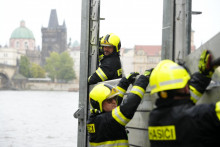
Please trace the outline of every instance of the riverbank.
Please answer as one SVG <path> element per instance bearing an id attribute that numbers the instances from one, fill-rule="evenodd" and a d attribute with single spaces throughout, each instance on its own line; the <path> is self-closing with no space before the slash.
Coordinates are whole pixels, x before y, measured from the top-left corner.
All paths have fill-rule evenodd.
<path id="1" fill-rule="evenodd" d="M 61 91 L 78 92 L 79 90 L 79 84 L 77 83 L 63 83 L 47 82 L 24 82 L 26 83 L 17 84 L 12 86 L 11 90 L 24 90 L 41 91 Z"/>

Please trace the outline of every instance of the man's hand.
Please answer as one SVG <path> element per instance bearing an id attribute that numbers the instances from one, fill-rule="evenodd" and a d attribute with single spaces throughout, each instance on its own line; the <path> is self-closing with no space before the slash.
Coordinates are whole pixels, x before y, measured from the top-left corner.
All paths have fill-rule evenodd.
<path id="1" fill-rule="evenodd" d="M 128 83 L 133 84 L 137 75 L 139 75 L 139 73 L 137 72 L 132 72 L 125 78 L 130 82 Z"/>
<path id="2" fill-rule="evenodd" d="M 145 70 L 144 74 L 142 75 L 150 77 L 151 74 L 154 68 L 150 68 L 152 69 Z"/>
<path id="3" fill-rule="evenodd" d="M 201 55 L 200 57 L 199 66 L 198 64 L 199 70 L 199 72 L 206 76 L 207 77 L 211 78 L 213 74 L 216 67 L 212 66 L 211 61 L 212 63 L 212 55 L 210 51 L 206 50 L 204 50 Z"/>

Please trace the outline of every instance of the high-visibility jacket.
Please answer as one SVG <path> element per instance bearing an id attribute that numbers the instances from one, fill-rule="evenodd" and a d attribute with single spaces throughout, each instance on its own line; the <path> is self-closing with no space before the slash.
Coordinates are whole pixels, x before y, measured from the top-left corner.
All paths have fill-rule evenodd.
<path id="1" fill-rule="evenodd" d="M 89 118 L 87 122 L 87 129 L 89 133 L 89 142 L 91 147 L 105 147 L 109 146 L 114 147 L 120 146 L 121 147 L 127 147 L 129 146 L 128 142 L 128 138 L 125 126 L 132 118 L 136 110 L 142 99 L 149 81 L 147 77 L 141 75 L 137 80 L 131 90 L 126 99 L 124 99 L 122 103 L 118 107 L 114 109 L 110 112 L 96 113 L 92 113 Z M 129 85 L 128 81 L 124 76 L 116 88 L 120 90 L 120 97 L 122 98 L 127 89 Z"/>
<path id="2" fill-rule="evenodd" d="M 113 52 L 113 54 L 107 56 L 103 56 L 103 58 L 100 62 L 100 65 L 96 71 L 96 72 L 91 75 L 88 79 L 88 83 L 91 84 L 95 84 L 99 82 L 115 79 L 122 78 L 122 70 L 121 65 L 120 58 L 118 54 L 119 53 Z"/>
<path id="3" fill-rule="evenodd" d="M 158 98 L 156 101 L 157 108 L 153 109 L 150 114 L 148 125 L 148 134 L 151 146 L 152 147 L 202 147 L 219 146 L 220 132 L 220 101 L 215 104 L 205 104 L 195 105 L 193 99 L 186 99 L 176 100 L 167 98 L 167 99 Z M 192 92 L 195 92 L 197 96 L 204 92 L 206 88 L 210 81 L 210 79 L 198 73 L 193 75 L 191 80 L 189 84 L 191 85 Z"/>

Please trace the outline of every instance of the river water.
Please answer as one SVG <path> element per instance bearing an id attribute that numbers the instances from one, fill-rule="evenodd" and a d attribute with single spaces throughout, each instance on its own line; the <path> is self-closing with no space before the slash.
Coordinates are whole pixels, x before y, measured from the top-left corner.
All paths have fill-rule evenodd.
<path id="1" fill-rule="evenodd" d="M 77 127 L 78 121 L 73 117 L 73 113 L 78 109 L 78 100 L 79 92 L 59 92 L 37 91 L 0 91 L 0 147 L 77 147 Z"/>

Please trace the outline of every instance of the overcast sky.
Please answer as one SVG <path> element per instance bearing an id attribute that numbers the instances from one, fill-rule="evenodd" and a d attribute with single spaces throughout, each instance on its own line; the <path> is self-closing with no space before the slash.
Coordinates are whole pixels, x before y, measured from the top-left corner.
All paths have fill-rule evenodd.
<path id="1" fill-rule="evenodd" d="M 100 36 L 104 35 L 107 33 L 116 33 L 121 39 L 122 47 L 132 47 L 135 45 L 161 45 L 162 35 L 162 22 L 163 0 L 101 0 L 101 17 L 106 19 L 101 21 L 100 30 Z M 43 1 L 39 0 L 3 0 L 0 11 L 1 24 L 0 27 L 0 44 L 2 45 L 9 44 L 10 37 L 13 31 L 20 26 L 20 21 L 23 20 L 26 22 L 26 27 L 30 29 L 33 33 L 36 41 L 36 46 L 41 44 L 41 27 L 47 27 L 48 25 L 51 9 L 57 9 L 58 20 L 60 25 L 65 21 L 66 23 L 68 40 L 71 36 L 72 41 L 77 40 L 80 42 L 81 24 L 81 0 L 47 0 Z M 197 48 L 220 31 L 220 0 L 192 0 L 192 11 L 202 11 L 201 15 L 192 16 L 192 28 L 195 32 L 195 43 Z"/>

